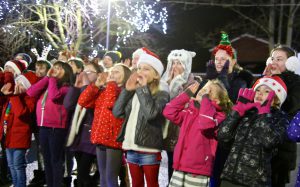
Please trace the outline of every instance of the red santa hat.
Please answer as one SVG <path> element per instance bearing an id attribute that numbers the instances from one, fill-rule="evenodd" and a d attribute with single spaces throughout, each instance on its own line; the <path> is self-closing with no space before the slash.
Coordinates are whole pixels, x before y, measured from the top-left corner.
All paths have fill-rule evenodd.
<path id="1" fill-rule="evenodd" d="M 145 53 L 143 55 L 142 53 L 137 63 L 138 65 L 141 64 L 147 64 L 154 68 L 159 74 L 161 76 L 164 70 L 164 67 L 158 56 L 159 55 L 157 55 L 146 48 L 144 49 Z"/>
<path id="2" fill-rule="evenodd" d="M 140 48 L 136 50 L 132 53 L 132 58 L 134 58 L 136 56 L 141 56 L 141 54 L 145 54 L 148 49 L 145 47 L 141 47 L 143 48 Z"/>
<path id="3" fill-rule="evenodd" d="M 19 75 L 20 74 L 26 69 L 26 65 L 25 63 L 20 61 L 21 60 L 10 60 L 12 61 L 8 61 L 6 62 L 4 67 L 7 66 L 9 66 L 14 69 L 15 73 L 15 75 Z"/>
<path id="4" fill-rule="evenodd" d="M 38 83 L 39 77 L 37 77 L 35 73 L 31 71 L 28 71 L 22 74 L 17 77 L 16 76 L 15 82 L 17 82 L 21 83 L 24 87 L 26 89 L 28 89 L 31 85 L 36 83 L 37 81 Z"/>
<path id="5" fill-rule="evenodd" d="M 278 76 L 265 76 L 265 77 L 258 79 L 253 86 L 253 89 L 256 90 L 259 86 L 264 85 L 268 86 L 269 88 L 273 90 L 279 99 L 280 101 L 280 105 L 282 105 L 285 100 L 287 96 L 287 87 L 283 80 Z"/>

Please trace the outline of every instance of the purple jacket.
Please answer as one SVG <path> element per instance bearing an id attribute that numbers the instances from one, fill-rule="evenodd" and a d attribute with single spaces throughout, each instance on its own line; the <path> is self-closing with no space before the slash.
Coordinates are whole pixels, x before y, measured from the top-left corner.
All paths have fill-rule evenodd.
<path id="1" fill-rule="evenodd" d="M 34 97 L 38 100 L 36 110 L 37 122 L 38 126 L 41 126 L 55 128 L 66 128 L 67 120 L 67 112 L 63 105 L 63 101 L 65 96 L 68 91 L 69 87 L 67 86 L 63 86 L 60 88 L 57 87 L 57 82 L 56 78 L 50 77 L 44 77 L 44 78 L 40 80 L 40 81 L 33 85 L 27 90 L 27 94 L 32 97 Z M 48 88 L 48 93 L 45 102 L 43 118 L 42 115 L 42 100 L 43 102 L 45 92 Z"/>
<path id="2" fill-rule="evenodd" d="M 296 142 L 300 142 L 300 112 L 298 112 L 294 117 L 290 123 L 288 128 L 287 131 L 288 136 L 291 140 Z M 300 186 L 300 166 L 299 166 L 297 178 L 296 185 L 297 187 Z"/>
<path id="3" fill-rule="evenodd" d="M 217 144 L 215 137 L 216 130 L 219 123 L 225 119 L 225 113 L 219 110 L 222 109 L 216 104 L 212 102 L 205 96 L 203 98 L 200 105 L 200 108 L 197 108 L 186 92 L 184 92 L 167 104 L 163 112 L 163 115 L 172 122 L 180 126 L 179 138 L 174 151 L 173 164 L 173 169 L 199 175 L 211 176 Z M 189 104 L 187 108 L 185 105 Z"/>

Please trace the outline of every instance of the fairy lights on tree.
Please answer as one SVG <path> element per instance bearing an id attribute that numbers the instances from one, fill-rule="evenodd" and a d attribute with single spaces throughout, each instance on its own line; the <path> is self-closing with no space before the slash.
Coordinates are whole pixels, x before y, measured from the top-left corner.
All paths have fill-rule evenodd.
<path id="1" fill-rule="evenodd" d="M 104 45 L 106 37 L 107 17 L 107 6 L 108 0 L 2 0 L 0 3 L 0 28 L 10 38 L 20 37 L 15 33 L 21 33 L 37 43 L 44 45 L 52 44 L 53 48 L 58 50 L 67 49 L 79 50 L 83 46 L 90 46 L 90 48 L 100 48 L 104 49 Z M 158 25 L 161 31 L 165 34 L 167 30 L 167 9 L 159 4 L 159 0 L 146 1 L 140 0 L 110 0 L 111 4 L 110 31 L 111 41 L 114 45 L 114 49 L 118 48 L 122 45 L 126 45 L 126 40 L 139 32 L 146 32 L 150 29 L 151 25 Z"/>

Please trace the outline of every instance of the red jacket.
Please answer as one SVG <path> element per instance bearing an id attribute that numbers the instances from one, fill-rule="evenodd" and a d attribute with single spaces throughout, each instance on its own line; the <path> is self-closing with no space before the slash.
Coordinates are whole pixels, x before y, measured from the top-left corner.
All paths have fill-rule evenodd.
<path id="1" fill-rule="evenodd" d="M 113 148 L 121 149 L 122 143 L 116 141 L 118 135 L 122 125 L 124 119 L 115 118 L 112 113 L 112 109 L 121 91 L 121 88 L 117 86 L 116 82 L 109 82 L 105 89 L 100 89 L 93 84 L 89 85 L 82 93 L 79 98 L 78 104 L 86 108 L 94 108 L 94 117 L 91 132 L 91 142 L 94 144 L 98 144 Z"/>
<path id="2" fill-rule="evenodd" d="M 21 95 L 12 96 L 8 97 L 7 101 L 4 105 L 1 117 L 0 134 L 0 138 L 2 141 L 3 134 L 3 130 L 4 118 L 7 106 L 9 101 L 11 104 L 11 111 L 7 120 L 7 129 L 6 133 L 5 144 L 6 148 L 23 148 L 25 149 L 30 148 L 31 140 L 31 129 L 30 125 L 33 124 L 33 119 L 32 117 L 34 113 L 35 109 L 36 100 L 27 95 L 23 94 Z"/>

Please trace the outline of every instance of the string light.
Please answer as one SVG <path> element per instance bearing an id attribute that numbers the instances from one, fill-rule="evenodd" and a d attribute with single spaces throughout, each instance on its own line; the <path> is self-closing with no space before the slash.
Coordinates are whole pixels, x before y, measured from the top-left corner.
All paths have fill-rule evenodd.
<path id="1" fill-rule="evenodd" d="M 159 3 L 159 0 L 148 1 L 138 0 L 128 0 L 120 1 L 122 0 L 115 1 L 111 0 L 111 20 L 113 20 L 112 24 L 119 25 L 118 23 L 122 22 L 121 26 L 117 28 L 115 45 L 114 49 L 120 48 L 120 44 L 126 45 L 128 39 L 138 32 L 146 32 L 150 29 L 151 25 L 159 25 L 163 33 L 166 34 L 167 30 L 167 24 L 168 12 L 166 7 L 162 7 Z M 99 34 L 97 24 L 100 23 L 106 22 L 107 18 L 107 6 L 108 0 L 75 0 L 71 1 L 65 0 L 52 0 L 50 4 L 55 4 L 63 8 L 61 14 L 62 22 L 67 24 L 68 32 L 66 32 L 65 41 L 66 45 L 71 45 L 78 37 L 78 27 L 76 24 L 76 12 L 79 8 L 81 12 L 83 23 L 84 34 L 87 34 L 91 49 L 92 48 L 96 47 L 103 50 L 106 48 L 100 43 L 102 42 L 95 43 L 95 39 L 100 36 L 95 34 Z M 28 9 L 25 11 L 26 7 L 24 5 L 29 6 L 31 5 L 44 6 L 46 0 L 17 0 L 13 1 L 9 0 L 2 0 L 0 3 L 0 21 L 9 18 L 8 20 L 14 19 L 16 22 L 22 20 L 28 20 L 30 14 L 25 14 Z M 44 44 L 47 43 L 43 38 L 36 37 L 42 35 L 37 33 L 34 26 L 24 28 L 27 30 L 19 30 L 19 32 L 24 32 L 31 38 Z M 13 30 L 17 29 L 18 25 L 12 25 L 8 24 L 1 27 L 4 32 L 9 34 L 13 34 Z M 155 28 L 160 28 L 156 26 Z"/>

